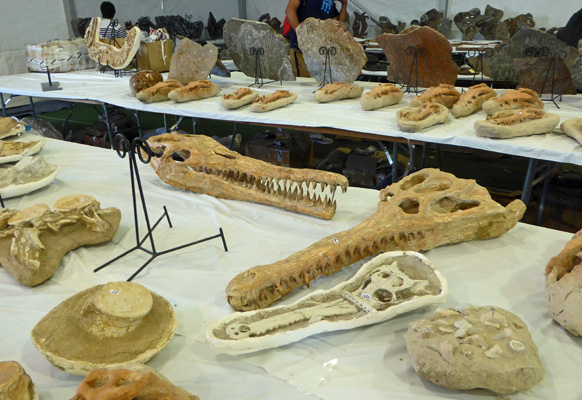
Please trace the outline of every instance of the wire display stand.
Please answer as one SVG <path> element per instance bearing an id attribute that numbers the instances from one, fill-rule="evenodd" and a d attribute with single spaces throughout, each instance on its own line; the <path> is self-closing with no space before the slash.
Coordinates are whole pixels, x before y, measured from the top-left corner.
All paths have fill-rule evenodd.
<path id="1" fill-rule="evenodd" d="M 98 63 L 102 65 L 99 69 L 100 73 L 104 73 L 108 70 L 113 71 L 116 78 L 133 74 L 138 72 L 139 70 L 135 57 L 129 65 L 129 70 L 127 67 L 124 69 L 117 69 L 110 66 L 109 63 L 105 64 Z M 121 48 L 121 47 L 117 40 L 118 39 L 117 34 L 115 27 L 118 23 L 118 19 L 113 19 L 106 28 L 105 33 L 106 38 L 110 28 L 111 30 L 111 37 L 109 37 L 109 45 Z"/>
<path id="2" fill-rule="evenodd" d="M 337 54 L 337 49 L 333 46 L 327 47 L 323 46 L 319 48 L 319 54 L 324 56 L 324 66 L 323 81 L 320 83 L 320 87 L 322 87 L 328 83 L 333 83 L 331 63 L 331 58 Z"/>
<path id="3" fill-rule="evenodd" d="M 408 46 L 405 50 L 405 55 L 412 56 L 412 60 L 407 81 L 405 84 L 401 84 L 401 88 L 404 93 L 412 93 L 418 94 L 424 91 L 418 90 L 418 59 L 419 57 L 423 58 L 427 56 L 428 53 L 425 47 Z M 414 85 L 410 84 L 414 78 Z"/>
<path id="4" fill-rule="evenodd" d="M 164 212 L 153 225 L 150 222 L 147 206 L 139 173 L 137 158 L 144 164 L 149 163 L 152 157 L 159 156 L 153 152 L 146 141 L 138 137 L 131 142 L 122 134 L 117 134 L 115 138 L 115 143 L 114 147 L 119 157 L 122 158 L 128 157 L 130 169 L 131 188 L 136 240 L 136 245 L 123 253 L 98 267 L 93 272 L 97 272 L 136 250 L 140 250 L 150 255 L 150 258 L 129 277 L 126 281 L 131 281 L 146 267 L 158 257 L 188 247 L 217 238 L 221 238 L 225 252 L 229 251 L 228 250 L 224 234 L 220 226 L 218 234 L 161 251 L 156 249 L 153 233 L 154 230 L 165 217 L 171 229 L 172 225 L 166 206 L 163 206 Z M 147 233 L 140 239 L 138 207 L 138 195 L 145 220 Z M 149 241 L 150 248 L 144 247 L 145 241 Z"/>
<path id="5" fill-rule="evenodd" d="M 255 56 L 255 72 L 254 74 L 255 82 L 252 84 L 248 87 L 252 87 L 258 84 L 258 88 L 261 88 L 263 85 L 275 82 L 278 80 L 272 80 L 264 83 L 261 57 L 264 57 L 265 52 L 263 47 L 249 47 L 249 53 L 251 56 Z M 282 85 L 282 80 L 281 83 Z"/>
<path id="6" fill-rule="evenodd" d="M 527 57 L 534 57 L 538 58 L 543 62 L 548 62 L 548 68 L 545 74 L 543 82 L 539 93 L 538 94 L 541 100 L 551 102 L 559 109 L 561 109 L 555 100 L 562 101 L 562 93 L 555 93 L 555 75 L 556 65 L 558 61 L 564 62 L 567 58 L 567 54 L 564 50 L 559 50 L 554 53 L 547 47 L 542 47 L 538 48 L 534 47 L 530 47 L 526 49 L 525 53 Z M 543 98 L 544 90 L 549 81 L 550 89 L 550 98 Z"/>
<path id="7" fill-rule="evenodd" d="M 475 85 L 477 80 L 476 77 L 480 74 L 480 81 L 476 84 L 485 83 L 484 76 L 484 58 L 491 58 L 493 55 L 493 49 L 489 47 L 485 48 L 472 48 L 467 51 L 467 58 L 476 58 L 477 61 L 474 67 L 475 72 L 471 82 L 471 86 Z"/>

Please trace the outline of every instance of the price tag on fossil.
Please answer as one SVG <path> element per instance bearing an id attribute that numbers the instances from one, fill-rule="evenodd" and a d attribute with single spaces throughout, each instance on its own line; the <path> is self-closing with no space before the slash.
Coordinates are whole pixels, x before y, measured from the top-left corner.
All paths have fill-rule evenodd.
<path id="1" fill-rule="evenodd" d="M 340 241 L 336 238 L 332 238 L 332 240 L 334 244 L 338 244 L 339 242 Z"/>
<path id="2" fill-rule="evenodd" d="M 111 289 L 110 292 L 111 294 L 118 295 L 120 293 L 119 290 Z"/>
<path id="3" fill-rule="evenodd" d="M 367 293 L 362 293 L 361 296 L 364 299 L 370 300 L 368 299 L 370 299 L 370 295 Z"/>

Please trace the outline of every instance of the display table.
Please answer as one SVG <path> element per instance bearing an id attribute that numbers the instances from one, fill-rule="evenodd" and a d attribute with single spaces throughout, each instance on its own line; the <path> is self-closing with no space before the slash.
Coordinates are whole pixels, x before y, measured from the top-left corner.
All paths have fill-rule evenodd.
<path id="1" fill-rule="evenodd" d="M 217 233 L 223 227 L 229 250 L 226 254 L 219 239 L 159 257 L 134 280 L 168 299 L 174 306 L 179 323 L 176 336 L 149 364 L 164 374 L 173 382 L 206 400 L 269 399 L 416 399 L 444 398 L 467 399 L 467 393 L 449 391 L 421 379 L 413 370 L 404 345 L 404 335 L 407 323 L 429 315 L 436 307 L 428 307 L 376 325 L 353 330 L 317 335 L 283 347 L 241 356 L 219 355 L 204 342 L 204 334 L 210 323 L 232 311 L 226 301 L 224 291 L 227 284 L 235 275 L 251 267 L 280 260 L 330 234 L 351 228 L 374 213 L 380 192 L 351 187 L 346 194 L 336 194 L 338 205 L 335 217 L 328 221 L 249 202 L 222 200 L 173 188 L 160 181 L 149 166 L 140 164 L 140 172 L 151 219 L 156 219 L 166 204 L 174 225 L 172 230 L 163 221 L 155 232 L 156 246 L 161 250 Z M 128 163 L 113 151 L 48 139 L 40 155 L 62 168 L 54 184 L 21 198 L 7 199 L 6 207 L 19 209 L 42 202 L 50 206 L 61 197 L 77 193 L 92 195 L 105 207 L 119 207 L 123 215 L 119 231 L 111 242 L 78 249 L 68 254 L 52 279 L 35 288 L 23 287 L 0 268 L 0 360 L 15 360 L 21 363 L 37 385 L 41 399 L 69 400 L 82 378 L 55 369 L 32 344 L 29 332 L 47 312 L 73 294 L 97 284 L 127 279 L 147 258 L 144 253 L 134 253 L 95 274 L 93 268 L 135 245 Z M 577 399 L 582 395 L 579 367 L 582 363 L 582 339 L 571 336 L 549 318 L 544 299 L 544 269 L 548 260 L 562 249 L 572 234 L 521 224 L 500 238 L 445 246 L 424 253 L 449 280 L 449 295 L 444 307 L 468 304 L 503 306 L 527 322 L 547 372 L 545 379 L 530 392 L 514 395 L 511 399 Z M 298 290 L 283 302 L 289 303 L 317 289 L 328 288 L 351 277 L 356 269 L 351 267 L 335 275 L 318 280 L 308 288 Z M 491 393 L 471 392 L 473 398 L 491 398 Z"/>

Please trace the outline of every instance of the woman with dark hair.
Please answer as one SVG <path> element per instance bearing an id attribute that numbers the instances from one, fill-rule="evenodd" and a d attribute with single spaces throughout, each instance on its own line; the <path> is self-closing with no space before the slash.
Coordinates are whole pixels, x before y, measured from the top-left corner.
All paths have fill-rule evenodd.
<path id="1" fill-rule="evenodd" d="M 127 38 L 127 31 L 116 22 L 112 23 L 116 12 L 115 6 L 109 1 L 103 1 L 100 6 L 102 17 L 100 28 L 100 38 L 114 39 L 115 38 Z"/>

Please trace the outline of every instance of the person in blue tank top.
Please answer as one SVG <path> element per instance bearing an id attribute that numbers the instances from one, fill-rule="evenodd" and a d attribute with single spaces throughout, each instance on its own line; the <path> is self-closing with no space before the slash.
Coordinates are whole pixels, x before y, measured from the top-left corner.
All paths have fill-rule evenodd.
<path id="1" fill-rule="evenodd" d="M 310 17 L 321 19 L 337 18 L 340 22 L 345 22 L 347 17 L 347 6 L 348 0 L 338 0 L 341 4 L 341 8 L 339 12 L 336 6 L 334 0 L 289 0 L 286 10 L 287 19 L 291 28 L 288 37 L 290 41 L 290 57 L 294 72 L 296 76 L 308 77 L 309 75 L 301 52 L 299 48 L 295 31 L 298 25 L 306 19 Z"/>

